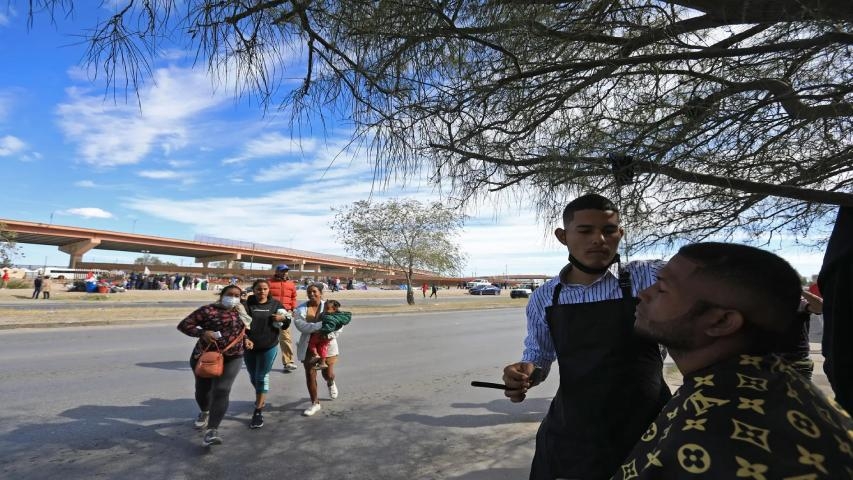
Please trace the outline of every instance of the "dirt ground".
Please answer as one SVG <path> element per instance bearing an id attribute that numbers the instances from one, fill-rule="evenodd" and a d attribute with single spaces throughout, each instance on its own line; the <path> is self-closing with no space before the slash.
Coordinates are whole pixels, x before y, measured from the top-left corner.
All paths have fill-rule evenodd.
<path id="1" fill-rule="evenodd" d="M 36 327 L 138 323 L 150 321 L 180 320 L 198 306 L 215 301 L 217 294 L 212 291 L 170 291 L 136 290 L 110 294 L 99 294 L 79 292 L 66 292 L 54 287 L 49 300 L 31 299 L 32 291 L 28 289 L 0 289 L 0 329 L 27 327 Z M 405 303 L 405 290 L 390 290 L 370 289 L 333 292 L 326 292 L 325 298 L 339 300 L 345 308 L 357 315 L 414 312 L 521 307 L 526 305 L 527 299 L 510 299 L 508 292 L 498 296 L 471 296 L 463 289 L 438 290 L 438 299 L 424 298 L 419 289 L 415 293 L 415 305 L 410 306 Z M 378 305 L 370 303 L 370 299 L 399 299 L 399 303 Z M 307 299 L 305 290 L 299 290 L 297 296 L 299 303 Z"/>

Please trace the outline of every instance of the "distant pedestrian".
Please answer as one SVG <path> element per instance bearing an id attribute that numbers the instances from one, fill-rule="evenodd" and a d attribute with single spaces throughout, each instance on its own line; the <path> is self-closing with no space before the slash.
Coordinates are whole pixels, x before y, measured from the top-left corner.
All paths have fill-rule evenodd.
<path id="1" fill-rule="evenodd" d="M 50 299 L 50 295 L 52 283 L 50 276 L 45 276 L 43 280 L 41 288 L 42 294 L 42 298 L 46 300 Z"/>
<path id="2" fill-rule="evenodd" d="M 426 298 L 426 293 L 429 287 L 427 283 L 425 281 L 421 286 L 423 297 Z"/>
<path id="3" fill-rule="evenodd" d="M 4 269 L 3 271 L 2 280 L 2 284 L 0 284 L 0 288 L 7 288 L 8 283 L 10 279 L 10 275 L 8 269 Z"/>
<path id="4" fill-rule="evenodd" d="M 431 291 L 430 298 L 434 297 L 437 298 L 437 286 L 434 282 L 431 287 Z"/>
<path id="5" fill-rule="evenodd" d="M 35 278 L 33 282 L 34 286 L 34 290 L 31 298 L 34 299 L 38 299 L 42 288 L 42 278 L 40 275 Z"/>

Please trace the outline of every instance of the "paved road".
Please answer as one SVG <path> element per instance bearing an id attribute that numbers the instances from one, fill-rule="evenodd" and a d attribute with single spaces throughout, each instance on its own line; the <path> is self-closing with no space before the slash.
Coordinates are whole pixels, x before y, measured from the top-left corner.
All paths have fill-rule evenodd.
<path id="1" fill-rule="evenodd" d="M 125 478 L 168 479 L 224 478 L 257 479 L 290 476 L 301 479 L 442 479 L 491 480 L 527 478 L 535 431 L 556 388 L 557 378 L 550 378 L 522 404 L 510 404 L 500 391 L 470 388 L 470 380 L 499 381 L 502 366 L 518 358 L 525 329 L 522 309 L 359 317 L 342 333 L 338 383 L 342 395 L 336 401 L 323 401 L 323 410 L 311 419 L 299 415 L 308 404 L 302 371 L 290 375 L 275 372 L 265 428 L 251 432 L 247 427 L 254 397 L 244 371 L 236 380 L 229 412 L 220 428 L 226 444 L 208 450 L 200 446 L 201 437 L 190 425 L 196 411 L 187 359 L 193 342 L 169 325 L 95 327 L 0 331 L 0 467 L 1 478 Z"/>
<path id="2" fill-rule="evenodd" d="M 30 301 L 6 301 L 0 300 L 0 308 L 5 308 L 17 310 L 29 310 L 84 309 L 92 309 L 94 304 L 100 309 L 122 308 L 183 307 L 192 309 L 214 300 L 212 296 L 203 300 L 195 299 L 188 300 L 180 299 L 161 299 L 155 300 L 135 299 L 131 301 L 118 301 L 94 303 L 90 301 L 70 300 Z M 347 307 L 398 306 L 405 304 L 405 292 L 401 292 L 399 296 L 393 297 L 376 297 L 360 298 L 356 296 L 347 297 L 342 303 L 346 303 Z M 470 302 L 480 300 L 487 301 L 494 298 L 493 296 L 445 295 L 439 299 L 443 303 Z M 433 303 L 433 300 L 428 300 L 416 295 L 415 300 L 415 305 Z M 498 297 L 511 302 L 508 292 Z M 521 305 L 526 305 L 526 300 L 518 299 L 514 301 Z M 120 292 L 113 295 L 122 295 Z M 300 298 L 300 302 L 304 300 Z"/>

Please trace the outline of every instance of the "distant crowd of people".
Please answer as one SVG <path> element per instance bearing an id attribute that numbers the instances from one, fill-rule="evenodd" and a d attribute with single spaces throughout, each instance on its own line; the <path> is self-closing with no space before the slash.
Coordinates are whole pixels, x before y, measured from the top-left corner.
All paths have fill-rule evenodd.
<path id="1" fill-rule="evenodd" d="M 188 274 L 181 275 L 180 273 L 168 274 L 153 274 L 145 275 L 144 273 L 132 272 L 125 280 L 124 287 L 129 290 L 207 290 L 209 279 L 203 277 L 191 276 Z"/>

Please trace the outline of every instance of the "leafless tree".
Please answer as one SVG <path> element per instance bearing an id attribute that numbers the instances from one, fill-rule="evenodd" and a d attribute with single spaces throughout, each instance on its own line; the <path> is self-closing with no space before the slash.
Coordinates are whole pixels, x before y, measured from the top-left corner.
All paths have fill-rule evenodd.
<path id="1" fill-rule="evenodd" d="M 569 196 L 595 190 L 617 198 L 635 232 L 634 243 L 637 248 L 663 242 L 731 237 L 745 232 L 767 241 L 767 234 L 789 233 L 801 237 L 828 220 L 834 205 L 852 205 L 853 128 L 853 2 L 842 0 L 592 0 L 531 2 L 452 0 L 399 1 L 127 0 L 89 33 L 91 62 L 112 78 L 128 79 L 125 86 L 134 87 L 146 76 L 164 31 L 181 31 L 213 74 L 231 73 L 242 93 L 258 94 L 265 104 L 291 109 L 296 119 L 309 112 L 333 112 L 354 121 L 354 137 L 367 143 L 383 175 L 426 173 L 453 198 L 468 201 L 493 190 L 523 194 L 546 218 L 559 210 Z M 285 85 L 284 59 L 295 50 L 303 55 L 302 81 L 296 88 Z M 29 0 L 31 12 L 68 12 L 74 0 Z"/>

